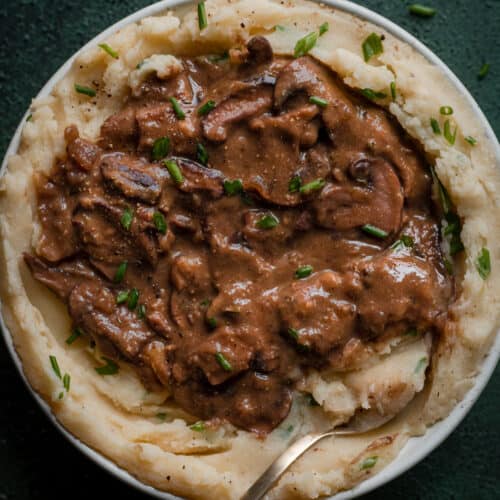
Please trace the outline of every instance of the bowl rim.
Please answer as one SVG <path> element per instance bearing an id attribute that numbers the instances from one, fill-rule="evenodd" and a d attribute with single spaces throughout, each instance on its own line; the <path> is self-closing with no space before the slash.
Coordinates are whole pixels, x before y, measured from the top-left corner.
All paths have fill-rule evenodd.
<path id="1" fill-rule="evenodd" d="M 367 493 L 391 481 L 414 466 L 432 452 L 450 435 L 466 416 L 486 386 L 493 374 L 500 357 L 500 336 L 497 330 L 495 337 L 479 368 L 474 380 L 474 384 L 464 397 L 453 409 L 447 417 L 427 428 L 424 435 L 416 437 L 411 437 L 391 463 L 375 475 L 350 489 L 329 497 L 330 500 L 349 500 Z M 348 0 L 322 0 L 328 7 L 348 13 L 378 26 L 413 48 L 433 64 L 439 67 L 455 88 L 462 94 L 477 116 L 494 148 L 496 160 L 500 161 L 500 145 L 492 128 L 478 104 L 464 85 L 445 63 L 418 39 L 389 19 L 363 6 L 355 4 Z M 157 489 L 142 482 L 99 452 L 93 449 L 68 431 L 57 419 L 46 402 L 31 386 L 24 373 L 21 360 L 15 349 L 13 339 L 3 317 L 0 300 L 0 326 L 7 349 L 26 387 L 54 426 L 84 455 L 121 481 L 153 497 L 165 500 L 180 500 L 178 496 Z M 76 52 L 55 72 L 38 93 L 36 98 L 48 96 L 53 88 L 69 71 L 74 61 L 81 53 L 103 41 L 118 30 L 145 17 L 157 15 L 167 9 L 179 7 L 191 3 L 196 4 L 195 0 L 162 0 L 138 10 L 110 26 L 89 41 Z M 30 111 L 29 107 L 21 120 L 7 148 L 0 170 L 0 177 L 5 173 L 9 157 L 16 153 L 19 147 L 23 128 Z"/>

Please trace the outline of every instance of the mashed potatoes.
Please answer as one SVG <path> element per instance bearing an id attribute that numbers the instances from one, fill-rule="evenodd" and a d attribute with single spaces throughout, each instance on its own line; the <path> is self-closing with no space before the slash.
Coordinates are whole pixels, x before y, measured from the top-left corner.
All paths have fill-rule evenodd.
<path id="1" fill-rule="evenodd" d="M 427 426 L 446 416 L 472 386 L 478 365 L 490 345 L 498 320 L 500 276 L 498 272 L 500 223 L 498 159 L 494 147 L 469 102 L 453 87 L 444 74 L 409 47 L 381 29 L 339 11 L 333 11 L 308 2 L 283 3 L 266 0 L 243 0 L 235 2 L 207 1 L 208 27 L 200 32 L 195 8 L 183 9 L 182 15 L 168 12 L 125 27 L 105 41 L 121 55 L 115 60 L 96 45 L 80 54 L 65 77 L 48 96 L 33 101 L 33 119 L 25 124 L 18 154 L 9 159 L 7 171 L 0 184 L 1 292 L 3 312 L 27 377 L 34 389 L 49 403 L 56 417 L 69 431 L 147 484 L 190 498 L 238 498 L 266 467 L 294 438 L 310 431 L 325 429 L 349 419 L 359 407 L 388 413 L 405 409 L 390 425 L 364 436 L 326 440 L 296 463 L 269 494 L 269 498 L 312 498 L 347 489 L 380 470 L 392 461 L 410 436 L 424 433 Z M 410 339 L 374 354 L 368 365 L 344 374 L 324 372 L 311 374 L 300 388 L 311 393 L 322 408 L 312 406 L 298 394 L 287 419 L 264 440 L 229 425 L 202 432 L 190 428 L 183 413 L 168 398 L 168 393 L 147 393 L 135 373 L 124 365 L 114 377 L 101 377 L 95 372 L 96 360 L 85 342 L 66 343 L 71 324 L 64 306 L 29 274 L 20 256 L 36 245 L 40 231 L 34 210 L 36 203 L 32 174 L 50 170 L 56 158 L 64 155 L 64 128 L 75 123 L 84 137 L 96 139 L 104 119 L 121 108 L 126 97 L 146 73 L 176 71 L 174 54 L 221 53 L 260 33 L 268 38 L 276 54 L 293 55 L 296 40 L 327 22 L 329 29 L 309 53 L 337 73 L 347 85 L 357 89 L 369 88 L 388 95 L 381 103 L 422 146 L 463 220 L 462 239 L 466 252 L 454 263 L 459 295 L 443 338 L 432 348 L 426 338 Z M 453 107 L 457 133 L 454 145 L 431 129 L 430 119 L 445 120 L 438 110 L 444 105 Z M 372 31 L 385 35 L 383 53 L 364 62 L 361 45 Z M 71 374 L 71 389 L 60 398 L 62 383 L 51 368 L 49 356 L 56 356 L 61 372 Z M 490 251 L 491 274 L 484 280 L 477 271 L 477 259 L 484 247 Z M 74 91 L 74 84 L 95 85 L 101 90 L 92 100 Z M 393 102 L 389 89 L 394 80 L 398 89 Z M 362 466 L 367 457 L 377 457 L 370 467 Z M 464 139 L 470 135 L 478 141 L 474 147 Z"/>

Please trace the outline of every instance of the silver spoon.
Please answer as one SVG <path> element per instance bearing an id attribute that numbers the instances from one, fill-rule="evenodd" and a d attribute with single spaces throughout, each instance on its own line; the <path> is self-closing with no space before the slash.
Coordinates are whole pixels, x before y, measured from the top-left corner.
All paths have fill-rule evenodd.
<path id="1" fill-rule="evenodd" d="M 383 416 L 379 414 L 375 414 L 371 413 L 358 413 L 349 421 L 347 426 L 339 427 L 323 433 L 310 433 L 300 438 L 290 445 L 266 470 L 253 484 L 242 497 L 241 500 L 260 500 L 271 487 L 293 463 L 317 442 L 328 437 L 335 436 L 344 436 L 358 434 L 362 434 L 379 428 L 394 418 L 397 414 L 392 414 Z"/>

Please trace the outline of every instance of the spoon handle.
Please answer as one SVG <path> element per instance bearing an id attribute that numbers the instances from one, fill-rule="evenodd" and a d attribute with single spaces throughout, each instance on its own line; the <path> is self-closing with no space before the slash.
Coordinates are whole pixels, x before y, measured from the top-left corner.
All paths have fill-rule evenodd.
<path id="1" fill-rule="evenodd" d="M 324 438 L 334 435 L 336 433 L 334 432 L 308 434 L 297 440 L 282 453 L 266 470 L 254 483 L 247 491 L 240 500 L 260 500 L 268 490 L 281 476 L 288 468 L 291 464 L 316 443 Z"/>

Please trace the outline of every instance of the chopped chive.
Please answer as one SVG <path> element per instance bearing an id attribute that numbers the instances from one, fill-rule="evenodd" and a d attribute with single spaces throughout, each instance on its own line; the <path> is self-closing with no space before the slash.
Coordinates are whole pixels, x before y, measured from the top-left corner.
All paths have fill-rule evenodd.
<path id="1" fill-rule="evenodd" d="M 112 360 L 106 357 L 102 357 L 102 359 L 107 363 L 103 366 L 97 367 L 95 367 L 95 371 L 100 375 L 102 376 L 113 375 L 119 372 L 119 366 Z"/>
<path id="2" fill-rule="evenodd" d="M 360 465 L 360 470 L 365 470 L 374 467 L 378 460 L 378 456 L 374 456 L 366 458 Z"/>
<path id="3" fill-rule="evenodd" d="M 324 108 L 328 105 L 328 101 L 327 100 L 317 96 L 312 96 L 309 98 L 309 102 L 318 106 L 322 108 Z"/>
<path id="4" fill-rule="evenodd" d="M 417 16 L 422 17 L 428 18 L 432 17 L 436 14 L 437 10 L 431 7 L 426 6 L 419 4 L 413 4 L 408 7 L 409 12 Z"/>
<path id="5" fill-rule="evenodd" d="M 361 94 L 367 98 L 371 100 L 379 99 L 383 99 L 387 97 L 386 93 L 374 91 L 374 90 L 369 88 L 365 88 L 360 90 Z"/>
<path id="6" fill-rule="evenodd" d="M 298 341 L 299 335 L 299 331 L 293 328 L 288 328 L 287 332 L 288 334 L 293 340 Z"/>
<path id="7" fill-rule="evenodd" d="M 210 62 L 214 62 L 217 63 L 225 61 L 229 59 L 229 54 L 227 51 L 221 54 L 218 54 L 207 56 L 207 58 Z"/>
<path id="8" fill-rule="evenodd" d="M 438 191 L 439 198 L 442 209 L 445 215 L 449 213 L 451 209 L 451 201 L 448 193 L 446 189 L 443 185 L 440 180 L 437 176 L 434 169 L 431 167 L 431 173 L 433 180 L 437 187 Z"/>
<path id="9" fill-rule="evenodd" d="M 208 299 L 204 299 L 200 304 L 202 307 L 206 307 L 210 305 L 211 301 L 211 300 L 207 298 Z"/>
<path id="10" fill-rule="evenodd" d="M 444 124 L 444 130 L 443 134 L 445 138 L 449 143 L 450 145 L 454 145 L 455 143 L 457 131 L 457 127 L 455 127 L 455 129 L 453 133 L 451 131 L 451 127 L 450 120 L 446 120 Z"/>
<path id="11" fill-rule="evenodd" d="M 65 388 L 66 392 L 69 392 L 70 388 L 71 377 L 70 376 L 68 373 L 66 373 L 63 378 L 63 387 Z"/>
<path id="12" fill-rule="evenodd" d="M 233 370 L 231 365 L 230 363 L 224 356 L 221 352 L 217 352 L 215 355 L 216 360 L 223 369 L 223 370 L 227 372 L 231 372 Z"/>
<path id="13" fill-rule="evenodd" d="M 371 236 L 378 237 L 376 238 L 382 239 L 386 238 L 388 235 L 388 233 L 382 229 L 379 228 L 370 224 L 367 224 L 361 227 L 362 231 Z"/>
<path id="14" fill-rule="evenodd" d="M 225 180 L 224 183 L 224 189 L 225 193 L 229 196 L 233 196 L 239 194 L 243 192 L 243 185 L 241 180 L 240 179 L 237 179 L 233 180 Z"/>
<path id="15" fill-rule="evenodd" d="M 451 275 L 453 274 L 453 264 L 446 258 L 444 258 L 443 261 L 446 271 Z"/>
<path id="16" fill-rule="evenodd" d="M 406 337 L 407 336 L 416 337 L 418 334 L 417 328 L 413 327 L 411 328 L 405 332 Z"/>
<path id="17" fill-rule="evenodd" d="M 434 133 L 438 135 L 442 134 L 441 133 L 441 130 L 439 124 L 439 123 L 435 118 L 431 118 L 430 121 L 431 126 Z"/>
<path id="18" fill-rule="evenodd" d="M 197 143 L 197 158 L 199 162 L 203 165 L 207 166 L 209 156 L 207 151 L 203 144 L 199 143 Z"/>
<path id="19" fill-rule="evenodd" d="M 310 265 L 305 265 L 300 267 L 296 270 L 294 275 L 295 279 L 302 279 L 307 277 L 311 275 L 313 271 L 313 267 Z"/>
<path id="20" fill-rule="evenodd" d="M 290 179 L 288 187 L 289 192 L 292 193 L 298 192 L 300 190 L 302 182 L 300 177 L 299 176 L 295 176 Z"/>
<path id="21" fill-rule="evenodd" d="M 395 101 L 397 96 L 397 92 L 396 83 L 395 81 L 392 81 L 390 85 L 391 95 L 393 101 Z"/>
<path id="22" fill-rule="evenodd" d="M 172 106 L 177 118 L 181 120 L 185 119 L 185 113 L 182 109 L 178 100 L 174 97 L 170 97 L 169 100 L 171 102 Z"/>
<path id="23" fill-rule="evenodd" d="M 118 267 L 114 276 L 114 281 L 115 283 L 119 283 L 123 281 L 128 265 L 128 261 L 123 261 Z"/>
<path id="24" fill-rule="evenodd" d="M 415 368 L 414 373 L 419 373 L 426 365 L 428 360 L 427 357 L 422 357 L 418 362 Z"/>
<path id="25" fill-rule="evenodd" d="M 452 115 L 453 113 L 453 108 L 450 106 L 444 106 L 440 107 L 440 114 L 446 116 Z"/>
<path id="26" fill-rule="evenodd" d="M 130 228 L 133 220 L 134 214 L 131 208 L 130 207 L 126 207 L 121 217 L 120 221 L 123 228 L 128 231 Z"/>
<path id="27" fill-rule="evenodd" d="M 273 214 L 267 214 L 262 217 L 257 221 L 256 226 L 261 229 L 265 229 L 268 230 L 276 227 L 279 223 L 280 222 L 278 218 Z"/>
<path id="28" fill-rule="evenodd" d="M 27 123 L 28 122 L 33 120 L 33 115 L 30 113 L 26 119 Z"/>
<path id="29" fill-rule="evenodd" d="M 491 272 L 491 267 L 490 254 L 488 249 L 483 247 L 480 253 L 475 262 L 476 268 L 480 276 L 483 280 L 487 279 Z"/>
<path id="30" fill-rule="evenodd" d="M 282 25 L 275 25 L 274 28 L 275 31 L 283 31 L 281 32 L 285 31 L 285 27 Z"/>
<path id="31" fill-rule="evenodd" d="M 137 315 L 139 319 L 144 319 L 146 315 L 146 308 L 145 304 L 139 304 L 137 311 Z"/>
<path id="32" fill-rule="evenodd" d="M 49 358 L 52 368 L 54 372 L 59 379 L 61 379 L 61 374 L 57 359 L 55 356 L 51 355 L 50 354 Z"/>
<path id="33" fill-rule="evenodd" d="M 163 412 L 157 412 L 155 416 L 161 421 L 165 421 L 167 417 L 167 413 Z"/>
<path id="34" fill-rule="evenodd" d="M 202 116 L 207 114 L 216 107 L 216 103 L 212 100 L 209 100 L 199 107 L 197 112 L 199 116 Z"/>
<path id="35" fill-rule="evenodd" d="M 203 432 L 206 428 L 205 423 L 202 421 L 198 421 L 190 426 L 190 429 L 196 432 Z"/>
<path id="36" fill-rule="evenodd" d="M 178 184 L 181 184 L 184 180 L 182 173 L 176 161 L 172 160 L 166 160 L 165 159 L 164 164 L 169 172 L 174 181 Z"/>
<path id="37" fill-rule="evenodd" d="M 138 64 L 137 62 L 136 69 L 139 69 L 144 65 L 145 61 L 146 60 L 144 60 L 140 61 Z"/>
<path id="38" fill-rule="evenodd" d="M 362 48 L 365 62 L 367 62 L 374 56 L 383 53 L 383 46 L 381 37 L 375 33 L 371 33 L 365 40 L 362 45 Z"/>
<path id="39" fill-rule="evenodd" d="M 480 69 L 478 73 L 478 78 L 481 79 L 485 78 L 487 74 L 488 74 L 490 69 L 490 65 L 489 63 L 485 63 Z"/>
<path id="40" fill-rule="evenodd" d="M 310 182 L 304 185 L 303 185 L 299 188 L 299 192 L 302 194 L 308 194 L 315 191 L 320 190 L 324 187 L 326 183 L 325 180 L 321 179 L 317 179 L 315 180 Z"/>
<path id="41" fill-rule="evenodd" d="M 167 136 L 156 139 L 154 142 L 152 150 L 152 160 L 160 160 L 164 158 L 168 155 L 170 148 L 170 140 Z"/>
<path id="42" fill-rule="evenodd" d="M 319 36 L 321 36 L 329 30 L 329 24 L 330 23 L 326 22 L 321 25 L 320 24 L 319 31 Z"/>
<path id="43" fill-rule="evenodd" d="M 465 136 L 465 141 L 467 141 L 470 145 L 475 146 L 477 144 L 477 140 L 473 137 L 471 136 L 467 136 L 466 138 Z"/>
<path id="44" fill-rule="evenodd" d="M 132 289 L 129 294 L 127 304 L 128 309 L 132 311 L 136 308 L 138 302 L 139 296 L 139 292 L 136 288 L 132 288 Z"/>
<path id="45" fill-rule="evenodd" d="M 61 400 L 62 400 L 64 396 L 64 392 L 62 390 L 60 393 L 59 391 L 58 399 Z"/>
<path id="46" fill-rule="evenodd" d="M 119 292 L 116 298 L 116 303 L 119 304 L 125 303 L 129 298 L 129 291 L 125 290 Z"/>
<path id="47" fill-rule="evenodd" d="M 94 89 L 84 86 L 77 84 L 75 84 L 74 87 L 75 91 L 82 94 L 92 97 L 94 97 L 96 96 L 96 92 Z"/>
<path id="48" fill-rule="evenodd" d="M 206 322 L 210 329 L 214 330 L 217 326 L 217 319 L 214 317 L 208 317 L 207 319 L 206 317 Z"/>
<path id="49" fill-rule="evenodd" d="M 303 56 L 309 52 L 315 45 L 317 41 L 318 37 L 318 32 L 312 32 L 297 40 L 294 50 L 294 57 L 297 58 Z"/>
<path id="50" fill-rule="evenodd" d="M 391 245 L 391 249 L 396 250 L 404 246 L 404 247 L 411 248 L 414 246 L 414 241 L 412 237 L 408 235 L 401 235 L 400 238 Z"/>
<path id="51" fill-rule="evenodd" d="M 197 9 L 198 13 L 198 23 L 200 31 L 204 29 L 208 26 L 207 16 L 205 6 L 205 1 L 198 3 Z"/>
<path id="52" fill-rule="evenodd" d="M 72 331 L 70 336 L 65 340 L 66 344 L 70 345 L 72 344 L 82 335 L 82 331 L 77 327 L 75 327 Z"/>
<path id="53" fill-rule="evenodd" d="M 106 43 L 101 43 L 103 44 L 99 44 L 98 46 L 115 59 L 119 59 L 119 55 L 117 51 L 116 51 Z"/>
<path id="54" fill-rule="evenodd" d="M 153 213 L 153 221 L 156 228 L 161 234 L 166 234 L 167 230 L 167 223 L 164 216 L 161 212 L 157 211 Z"/>

